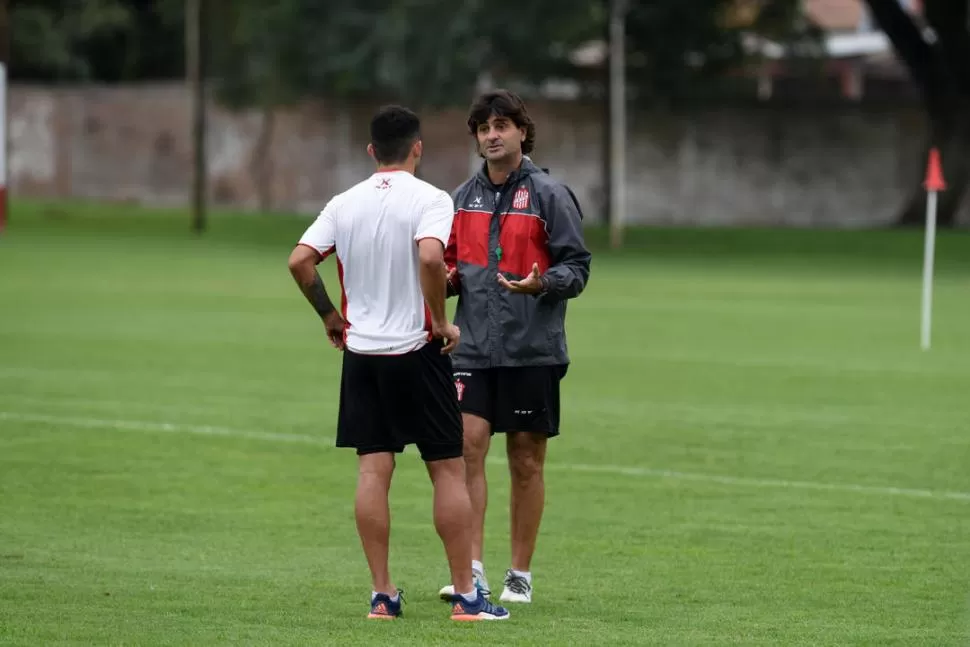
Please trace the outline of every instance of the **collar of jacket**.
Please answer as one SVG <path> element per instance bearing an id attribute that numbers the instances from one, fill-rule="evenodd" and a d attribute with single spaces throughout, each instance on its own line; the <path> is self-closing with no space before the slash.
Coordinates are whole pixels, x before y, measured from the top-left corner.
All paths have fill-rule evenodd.
<path id="1" fill-rule="evenodd" d="M 509 175 L 503 187 L 515 184 L 520 180 L 532 174 L 541 172 L 541 170 L 533 163 L 529 157 L 524 156 L 518 169 L 513 170 Z M 479 182 L 493 191 L 496 186 L 491 180 L 488 175 L 487 166 L 487 162 L 483 162 L 476 176 Z"/>

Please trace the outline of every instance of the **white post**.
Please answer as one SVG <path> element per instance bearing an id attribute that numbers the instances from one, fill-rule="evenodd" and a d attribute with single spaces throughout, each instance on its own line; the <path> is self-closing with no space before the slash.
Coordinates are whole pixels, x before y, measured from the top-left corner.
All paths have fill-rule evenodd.
<path id="1" fill-rule="evenodd" d="M 197 232 L 205 231 L 207 215 L 208 171 L 206 147 L 206 53 L 205 0 L 186 0 L 185 37 L 186 74 L 191 96 L 191 110 L 192 118 L 191 129 L 192 153 L 192 184 L 191 193 L 192 227 Z"/>
<path id="2" fill-rule="evenodd" d="M 921 344 L 922 350 L 928 350 L 930 346 L 931 333 L 932 295 L 934 264 L 936 219 L 937 213 L 937 191 L 929 191 L 927 197 L 927 214 L 924 247 L 924 258 L 921 321 Z"/>
<path id="3" fill-rule="evenodd" d="M 611 246 L 617 248 L 622 245 L 623 229 L 626 207 L 625 193 L 626 167 L 626 142 L 625 23 L 627 7 L 627 0 L 611 0 L 609 51 L 611 108 L 610 113 L 611 144 L 610 199 L 611 210 L 610 217 L 610 232 Z"/>

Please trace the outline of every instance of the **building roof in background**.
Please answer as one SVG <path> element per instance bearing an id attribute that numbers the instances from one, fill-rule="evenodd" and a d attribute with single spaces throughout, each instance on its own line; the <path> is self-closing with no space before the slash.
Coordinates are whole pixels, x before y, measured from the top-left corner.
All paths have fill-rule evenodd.
<path id="1" fill-rule="evenodd" d="M 892 54 L 891 44 L 880 29 L 871 23 L 863 0 L 802 0 L 803 12 L 806 19 L 823 31 L 826 53 L 831 58 L 872 58 L 881 59 Z M 587 43 L 573 51 L 570 57 L 575 65 L 595 67 L 605 64 L 607 53 L 607 45 L 602 39 Z M 737 0 L 726 21 L 736 27 L 750 24 L 754 19 L 759 7 L 759 0 Z M 782 58 L 783 54 L 781 46 L 753 34 L 745 40 L 750 52 L 759 50 L 770 59 Z M 919 12 L 923 0 L 897 0 L 912 12 Z"/>
<path id="2" fill-rule="evenodd" d="M 891 42 L 871 19 L 864 0 L 801 0 L 803 17 L 821 30 L 821 44 L 824 49 L 824 57 L 836 75 L 848 79 L 857 75 L 871 79 L 904 80 L 908 78 L 908 74 L 895 55 Z M 762 67 L 758 74 L 776 78 L 786 76 L 785 60 L 788 56 L 783 45 L 749 31 L 743 39 L 743 44 L 748 53 L 762 55 L 771 64 Z M 608 49 L 606 41 L 596 40 L 585 44 L 572 52 L 569 58 L 578 66 L 595 68 L 606 64 Z M 761 0 L 737 0 L 724 18 L 730 26 L 743 29 L 753 23 L 760 8 Z M 924 0 L 897 0 L 910 14 L 921 15 Z"/>
<path id="3" fill-rule="evenodd" d="M 861 0 L 803 0 L 803 11 L 807 19 L 826 32 L 836 31 L 856 31 L 863 23 L 866 13 Z"/>

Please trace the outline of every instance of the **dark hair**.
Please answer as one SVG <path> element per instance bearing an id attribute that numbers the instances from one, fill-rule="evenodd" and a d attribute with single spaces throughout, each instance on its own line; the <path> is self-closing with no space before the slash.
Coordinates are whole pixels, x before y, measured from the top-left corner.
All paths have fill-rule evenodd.
<path id="1" fill-rule="evenodd" d="M 519 96 L 509 90 L 499 89 L 481 94 L 471 106 L 467 123 L 471 136 L 476 136 L 479 125 L 485 123 L 492 116 L 509 118 L 519 128 L 526 128 L 526 137 L 522 144 L 522 152 L 527 155 L 534 150 L 536 133 L 534 124 L 529 116 L 525 105 Z"/>
<path id="2" fill-rule="evenodd" d="M 374 149 L 374 155 L 377 161 L 382 164 L 398 163 L 406 160 L 414 143 L 420 136 L 420 121 L 416 114 L 406 107 L 395 105 L 383 106 L 372 119 L 370 125 L 371 143 Z"/>

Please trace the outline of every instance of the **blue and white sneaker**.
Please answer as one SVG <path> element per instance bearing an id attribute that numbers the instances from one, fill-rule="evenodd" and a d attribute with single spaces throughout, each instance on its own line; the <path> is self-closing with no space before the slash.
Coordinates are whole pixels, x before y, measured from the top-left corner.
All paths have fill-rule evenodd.
<path id="1" fill-rule="evenodd" d="M 370 613 L 366 616 L 370 619 L 392 620 L 401 616 L 402 614 L 403 591 L 399 589 L 396 601 L 392 600 L 392 597 L 384 593 L 380 593 L 372 597 Z"/>
<path id="2" fill-rule="evenodd" d="M 473 603 L 467 602 L 462 595 L 451 596 L 452 609 L 451 620 L 460 621 L 468 622 L 494 620 L 507 620 L 510 616 L 509 611 L 503 607 L 494 605 L 482 594 L 481 590 L 477 590 L 477 600 Z"/>
<path id="3" fill-rule="evenodd" d="M 473 568 L 473 583 L 476 589 L 481 592 L 485 598 L 489 598 L 491 594 L 486 578 L 483 572 Z M 439 590 L 439 597 L 444 601 L 451 602 L 455 595 L 454 585 L 448 585 Z"/>

